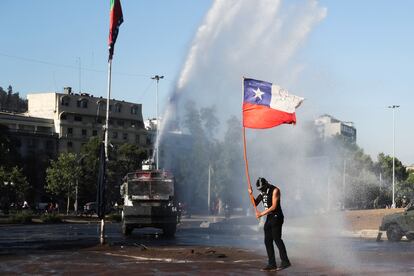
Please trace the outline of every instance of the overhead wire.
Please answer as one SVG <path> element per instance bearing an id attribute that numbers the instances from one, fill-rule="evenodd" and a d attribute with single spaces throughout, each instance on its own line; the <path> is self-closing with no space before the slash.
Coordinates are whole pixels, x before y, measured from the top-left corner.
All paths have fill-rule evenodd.
<path id="1" fill-rule="evenodd" d="M 19 56 L 11 55 L 3 53 L 0 52 L 0 56 L 16 59 L 28 62 L 37 63 L 52 66 L 71 69 L 75 70 L 79 70 L 79 66 L 75 66 L 71 65 L 57 63 L 36 59 Z M 136 77 L 143 77 L 148 78 L 152 77 L 150 75 L 140 74 L 131 73 L 119 72 L 113 72 L 114 74 L 127 76 Z M 102 70 L 84 67 L 80 67 L 81 70 L 99 73 L 105 73 L 106 75 L 107 71 L 106 70 Z"/>

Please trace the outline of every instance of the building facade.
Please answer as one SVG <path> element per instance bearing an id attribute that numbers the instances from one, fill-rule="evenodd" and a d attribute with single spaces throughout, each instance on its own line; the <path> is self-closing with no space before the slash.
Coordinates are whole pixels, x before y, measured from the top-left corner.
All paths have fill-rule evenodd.
<path id="1" fill-rule="evenodd" d="M 53 121 L 55 131 L 58 136 L 58 152 L 79 152 L 81 147 L 92 137 L 98 136 L 103 137 L 103 130 L 106 123 L 106 110 L 107 106 L 105 98 L 97 97 L 84 93 L 79 94 L 73 93 L 70 88 L 65 88 L 64 93 L 50 93 L 28 94 L 28 115 L 49 119 Z M 139 104 L 111 99 L 109 107 L 109 142 L 115 144 L 130 143 L 144 148 L 149 151 L 152 146 L 147 140 L 147 132 L 144 126 L 142 115 L 142 106 Z"/>
<path id="2" fill-rule="evenodd" d="M 53 120 L 49 119 L 28 116 L 23 114 L 4 112 L 0 112 L 0 124 L 7 127 L 8 133 L 15 143 L 21 157 L 25 158 L 32 155 L 44 154 L 50 158 L 56 158 L 58 146 L 58 136 L 54 129 L 54 124 Z"/>
<path id="3" fill-rule="evenodd" d="M 347 122 L 341 121 L 329 115 L 325 114 L 317 118 L 314 122 L 321 137 L 325 139 L 336 135 L 340 135 L 350 140 L 351 142 L 356 143 L 357 133 L 353 123 L 351 122 Z"/>

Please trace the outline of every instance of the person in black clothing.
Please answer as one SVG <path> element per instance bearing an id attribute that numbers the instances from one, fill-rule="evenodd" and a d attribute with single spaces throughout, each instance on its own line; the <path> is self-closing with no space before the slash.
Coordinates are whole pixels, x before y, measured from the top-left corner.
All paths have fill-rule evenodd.
<path id="1" fill-rule="evenodd" d="M 268 257 L 268 265 L 261 270 L 268 271 L 280 270 L 288 267 L 291 265 L 287 255 L 285 244 L 281 238 L 282 234 L 282 225 L 284 221 L 284 216 L 281 208 L 280 199 L 280 189 L 272 185 L 264 178 L 259 178 L 256 183 L 256 186 L 260 193 L 255 200 L 256 207 L 262 200 L 265 209 L 262 213 L 256 210 L 256 217 L 259 218 L 266 215 L 267 217 L 264 226 L 264 241 Z M 273 240 L 278 248 L 281 261 L 281 265 L 277 268 L 274 249 Z M 249 192 L 252 196 L 253 192 L 250 187 Z"/>

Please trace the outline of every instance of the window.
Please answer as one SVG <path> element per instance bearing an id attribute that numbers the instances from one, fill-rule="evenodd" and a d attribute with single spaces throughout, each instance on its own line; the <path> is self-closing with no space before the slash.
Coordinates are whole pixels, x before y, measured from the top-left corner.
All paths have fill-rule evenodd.
<path id="1" fill-rule="evenodd" d="M 72 148 L 73 146 L 73 142 L 72 141 L 68 141 L 67 144 L 67 148 Z"/>
<path id="2" fill-rule="evenodd" d="M 81 132 L 83 137 L 86 137 L 87 135 L 87 130 L 86 129 L 82 129 L 82 131 Z"/>
<path id="3" fill-rule="evenodd" d="M 115 112 L 121 113 L 122 107 L 122 105 L 118 103 L 116 104 L 115 105 Z"/>
<path id="4" fill-rule="evenodd" d="M 118 120 L 117 123 L 119 126 L 124 126 L 124 121 L 122 120 Z"/>
<path id="5" fill-rule="evenodd" d="M 97 101 L 97 108 L 99 112 L 104 111 L 106 111 L 106 101 L 105 101 L 101 99 Z"/>
<path id="6" fill-rule="evenodd" d="M 136 115 L 138 112 L 138 108 L 135 104 L 134 106 L 132 106 L 130 111 L 132 112 L 130 113 Z"/>
<path id="7" fill-rule="evenodd" d="M 118 133 L 117 132 L 113 132 L 112 134 L 112 138 L 116 139 L 117 137 L 118 139 Z"/>
<path id="8" fill-rule="evenodd" d="M 63 96 L 61 99 L 61 105 L 64 106 L 69 106 L 70 100 L 71 99 L 67 96 Z"/>
<path id="9" fill-rule="evenodd" d="M 51 133 L 52 131 L 51 127 L 39 126 L 37 128 L 37 132 L 42 133 Z"/>
<path id="10" fill-rule="evenodd" d="M 81 99 L 77 101 L 77 107 L 83 108 L 87 108 L 88 106 L 88 100 L 86 99 Z"/>
<path id="11" fill-rule="evenodd" d="M 128 138 L 128 133 L 123 133 L 123 140 L 127 140 Z"/>
<path id="12" fill-rule="evenodd" d="M 75 115 L 74 118 L 75 121 L 80 121 L 78 122 L 82 121 L 82 117 L 78 115 Z"/>
<path id="13" fill-rule="evenodd" d="M 97 136 L 97 130 L 93 130 L 92 132 L 92 136 Z"/>
<path id="14" fill-rule="evenodd" d="M 70 136 L 73 135 L 73 128 L 68 128 L 67 130 L 67 134 Z"/>
<path id="15" fill-rule="evenodd" d="M 31 125 L 20 125 L 17 127 L 21 130 L 25 130 L 30 131 L 30 132 L 35 131 L 35 126 Z"/>
<path id="16" fill-rule="evenodd" d="M 66 114 L 62 114 L 61 116 L 61 120 L 67 120 L 67 115 Z"/>

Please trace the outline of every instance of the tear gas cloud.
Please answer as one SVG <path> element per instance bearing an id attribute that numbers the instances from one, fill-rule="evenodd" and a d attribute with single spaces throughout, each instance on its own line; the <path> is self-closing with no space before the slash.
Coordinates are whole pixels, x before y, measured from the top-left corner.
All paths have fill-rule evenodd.
<path id="1" fill-rule="evenodd" d="M 225 133 L 225 121 L 235 114 L 241 122 L 242 77 L 249 77 L 276 83 L 292 93 L 306 98 L 312 95 L 312 91 L 294 90 L 301 86 L 300 75 L 304 66 L 295 59 L 295 54 L 301 49 L 312 30 L 327 16 L 327 10 L 316 1 L 292 1 L 264 0 L 259 1 L 241 0 L 216 0 L 212 5 L 203 22 L 197 31 L 175 86 L 172 90 L 169 103 L 163 115 L 163 122 L 160 134 L 161 143 L 169 130 L 182 127 L 188 102 L 194 102 L 198 108 L 214 107 L 216 117 L 220 120 L 220 133 Z M 331 160 L 320 154 L 309 154 L 313 149 L 313 137 L 304 123 L 315 119 L 309 108 L 312 104 L 305 101 L 297 112 L 298 126 L 284 125 L 268 130 L 247 130 L 247 147 L 252 183 L 258 176 L 263 176 L 282 189 L 282 205 L 287 216 L 286 226 L 289 227 L 289 216 L 306 211 L 314 214 L 314 218 L 300 226 L 307 230 L 302 233 L 302 239 L 312 237 L 329 235 L 342 229 L 340 216 L 332 216 L 328 222 L 318 219 L 317 213 L 334 207 L 341 196 L 340 185 L 331 177 L 329 168 Z M 332 263 L 348 265 L 353 261 L 349 255 L 341 251 L 341 245 L 319 248 L 316 241 L 315 245 L 307 244 L 297 252 L 308 252 L 309 256 L 315 256 L 315 251 L 321 252 L 319 256 L 325 259 L 331 258 Z M 247 188 L 243 164 L 237 173 L 241 180 L 235 193 L 239 193 L 245 208 L 251 208 L 247 196 Z M 169 146 L 165 146 L 163 155 L 165 168 L 172 167 L 166 160 L 174 160 L 176 154 Z M 189 151 L 182 150 L 179 154 L 186 155 Z M 191 182 L 201 181 L 202 177 L 198 177 Z M 330 254 L 331 249 L 335 247 L 335 254 Z"/>

